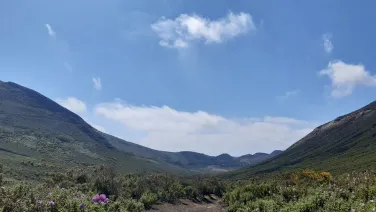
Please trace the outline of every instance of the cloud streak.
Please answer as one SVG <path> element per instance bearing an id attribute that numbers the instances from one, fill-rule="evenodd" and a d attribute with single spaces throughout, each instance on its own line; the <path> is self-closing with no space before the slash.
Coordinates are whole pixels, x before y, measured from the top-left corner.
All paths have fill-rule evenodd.
<path id="1" fill-rule="evenodd" d="M 45 26 L 47 29 L 47 31 L 49 35 L 50 36 L 54 38 L 56 37 L 56 33 L 53 29 L 50 24 L 45 24 Z"/>
<path id="2" fill-rule="evenodd" d="M 332 52 L 334 48 L 333 44 L 332 43 L 332 34 L 328 33 L 324 34 L 322 37 L 323 45 L 325 52 L 329 54 L 332 53 Z"/>
<path id="3" fill-rule="evenodd" d="M 99 91 L 100 90 L 102 89 L 102 85 L 101 80 L 99 77 L 93 77 L 92 80 L 94 89 Z"/>
<path id="4" fill-rule="evenodd" d="M 297 89 L 297 90 L 288 91 L 286 92 L 282 95 L 277 97 L 277 100 L 285 100 L 299 95 L 301 91 Z"/>
<path id="5" fill-rule="evenodd" d="M 246 13 L 241 13 L 235 14 L 230 12 L 227 16 L 217 20 L 212 20 L 204 18 L 195 14 L 191 15 L 183 14 L 174 19 L 169 19 L 162 17 L 156 22 L 151 25 L 152 30 L 159 36 L 160 40 L 159 44 L 164 47 L 175 48 L 180 49 L 189 47 L 192 42 L 202 40 L 206 43 L 220 43 L 250 31 L 255 31 L 256 28 L 251 15 Z"/>

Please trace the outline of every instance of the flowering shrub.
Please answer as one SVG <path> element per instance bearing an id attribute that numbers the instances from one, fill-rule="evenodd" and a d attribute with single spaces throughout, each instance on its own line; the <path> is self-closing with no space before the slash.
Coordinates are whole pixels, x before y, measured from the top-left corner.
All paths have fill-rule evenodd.
<path id="1" fill-rule="evenodd" d="M 96 194 L 92 199 L 92 201 L 96 204 L 101 204 L 103 205 L 108 203 L 109 201 L 109 200 L 106 196 L 105 194 Z"/>
<path id="2" fill-rule="evenodd" d="M 203 191 L 199 191 L 198 181 L 194 180 L 185 181 L 183 186 L 183 179 L 165 174 L 142 175 L 132 174 L 117 176 L 113 170 L 103 166 L 100 166 L 91 172 L 80 170 L 74 170 L 64 173 L 58 173 L 48 174 L 46 181 L 39 184 L 4 182 L 0 177 L 0 211 L 3 212 L 127 212 L 140 212 L 150 208 L 159 202 L 174 202 L 181 198 L 194 199 L 194 197 L 203 196 Z M 220 186 L 219 182 L 216 184 L 210 184 L 206 185 L 208 191 L 214 191 L 219 190 L 214 186 Z M 189 190 L 194 190 L 196 194 L 193 195 Z M 187 190 L 186 187 L 193 188 Z"/>

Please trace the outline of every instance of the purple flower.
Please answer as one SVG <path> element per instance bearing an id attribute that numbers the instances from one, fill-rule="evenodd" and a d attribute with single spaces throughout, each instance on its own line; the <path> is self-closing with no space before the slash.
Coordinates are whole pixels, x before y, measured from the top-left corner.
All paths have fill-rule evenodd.
<path id="1" fill-rule="evenodd" d="M 86 206 L 82 203 L 79 205 L 80 209 L 84 209 L 85 207 Z"/>
<path id="2" fill-rule="evenodd" d="M 101 194 L 100 196 L 100 200 L 103 201 L 107 200 L 107 198 L 105 194 Z"/>
<path id="3" fill-rule="evenodd" d="M 55 202 L 54 201 L 50 201 L 49 200 L 48 205 L 53 206 L 55 205 Z"/>
<path id="4" fill-rule="evenodd" d="M 105 204 L 109 201 L 105 194 L 96 194 L 92 199 L 92 200 L 94 203 L 98 203 Z"/>
<path id="5" fill-rule="evenodd" d="M 100 198 L 99 200 L 100 197 L 99 194 L 95 194 L 97 195 L 94 195 L 93 199 L 92 197 L 93 202 L 99 202 Z"/>

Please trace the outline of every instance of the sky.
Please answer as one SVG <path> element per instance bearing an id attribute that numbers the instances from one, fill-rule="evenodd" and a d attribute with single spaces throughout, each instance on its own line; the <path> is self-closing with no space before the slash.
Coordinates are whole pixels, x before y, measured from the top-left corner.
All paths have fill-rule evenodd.
<path id="1" fill-rule="evenodd" d="M 191 1 L 175 0 L 113 0 L 109 1 L 89 0 L 67 0 L 61 1 L 39 0 L 0 1 L 0 81 L 12 81 L 40 92 L 78 115 L 99 130 L 154 149 L 170 151 L 194 151 L 212 155 L 228 153 L 234 156 L 259 152 L 270 152 L 276 149 L 284 150 L 318 126 L 339 116 L 348 113 L 376 100 L 376 41 L 376 28 L 372 26 L 372 20 L 376 20 L 376 1 L 326 0 L 307 1 L 253 0 L 226 1 L 222 0 Z"/>

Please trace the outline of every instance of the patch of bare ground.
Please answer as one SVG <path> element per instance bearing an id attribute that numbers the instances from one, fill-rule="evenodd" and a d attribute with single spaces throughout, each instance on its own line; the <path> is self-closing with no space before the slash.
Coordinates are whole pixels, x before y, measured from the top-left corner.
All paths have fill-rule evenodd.
<path id="1" fill-rule="evenodd" d="M 226 211 L 226 209 L 223 203 L 220 198 L 212 196 L 205 198 L 205 201 L 199 202 L 197 202 L 189 200 L 180 200 L 179 203 L 173 204 L 164 203 L 164 204 L 154 206 L 153 209 L 149 210 L 149 212 L 222 212 Z"/>

